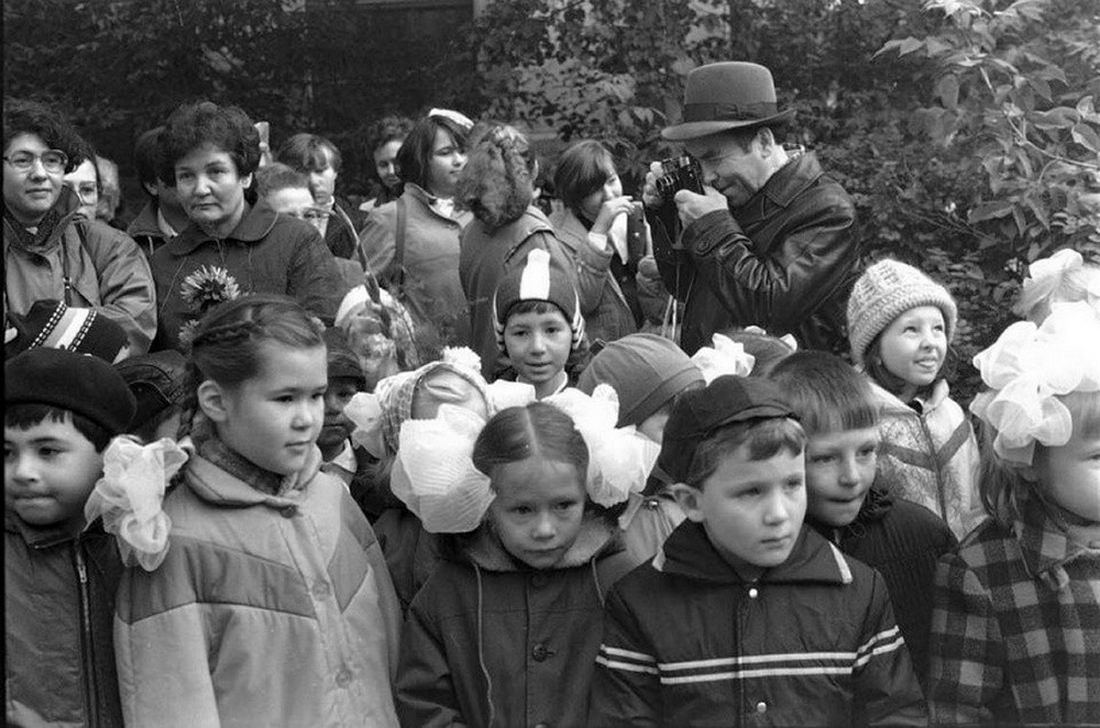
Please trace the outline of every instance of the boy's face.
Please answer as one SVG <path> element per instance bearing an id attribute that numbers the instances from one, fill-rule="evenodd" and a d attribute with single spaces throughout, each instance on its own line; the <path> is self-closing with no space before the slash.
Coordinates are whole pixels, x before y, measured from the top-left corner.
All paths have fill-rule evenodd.
<path id="1" fill-rule="evenodd" d="M 875 478 L 879 435 L 877 427 L 864 428 L 812 435 L 809 439 L 805 455 L 808 510 L 811 517 L 820 523 L 832 527 L 843 527 L 854 521 Z"/>
<path id="2" fill-rule="evenodd" d="M 102 456 L 91 442 L 74 427 L 70 416 L 63 421 L 55 421 L 48 418 L 26 429 L 5 426 L 5 506 L 30 525 L 47 526 L 79 518 L 86 501 L 102 471 Z"/>
<path id="3" fill-rule="evenodd" d="M 558 375 L 563 371 L 571 351 L 572 335 L 568 322 L 562 312 L 556 308 L 552 311 L 544 313 L 533 312 L 513 314 L 508 317 L 504 335 L 506 350 L 510 362 L 517 372 L 519 381 L 533 384 L 539 396 L 546 396 L 540 385 L 552 386 Z"/>
<path id="4" fill-rule="evenodd" d="M 329 378 L 328 385 L 324 399 L 324 416 L 323 425 L 317 441 L 318 446 L 324 451 L 328 448 L 338 448 L 349 437 L 354 426 L 344 413 L 344 409 L 355 394 L 359 391 L 358 380 L 353 377 L 336 376 Z"/>
<path id="5" fill-rule="evenodd" d="M 765 568 L 777 566 L 788 558 L 798 538 L 806 509 L 805 475 L 803 453 L 793 454 L 784 450 L 765 460 L 749 460 L 746 447 L 742 446 L 722 459 L 716 471 L 702 483 L 699 490 L 680 483 L 675 490 L 678 501 L 690 519 L 703 524 L 711 542 L 722 555 L 735 564 L 739 561 Z"/>

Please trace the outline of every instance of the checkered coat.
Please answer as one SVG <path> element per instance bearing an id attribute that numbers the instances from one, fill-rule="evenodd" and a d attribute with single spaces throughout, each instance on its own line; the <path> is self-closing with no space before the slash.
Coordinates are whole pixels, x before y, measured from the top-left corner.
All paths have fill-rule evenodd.
<path id="1" fill-rule="evenodd" d="M 988 520 L 961 543 L 957 553 L 942 556 L 937 570 L 932 627 L 929 699 L 932 724 L 1037 723 L 1073 725 L 1100 724 L 1100 553 L 1067 541 L 1038 500 L 1022 503 L 1020 519 L 1010 529 Z"/>

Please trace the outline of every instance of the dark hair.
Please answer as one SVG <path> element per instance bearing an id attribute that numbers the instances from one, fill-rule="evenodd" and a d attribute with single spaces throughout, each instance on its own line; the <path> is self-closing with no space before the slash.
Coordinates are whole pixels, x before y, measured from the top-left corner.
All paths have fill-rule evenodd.
<path id="1" fill-rule="evenodd" d="M 578 215 L 584 198 L 600 190 L 615 171 L 614 159 L 610 151 L 599 142 L 594 140 L 582 140 L 572 145 L 563 152 L 557 164 L 553 180 L 555 192 L 567 208 Z"/>
<path id="2" fill-rule="evenodd" d="M 14 138 L 22 134 L 32 134 L 38 136 L 47 147 L 65 152 L 69 159 L 64 173 L 72 172 L 86 157 L 86 143 L 63 115 L 51 107 L 38 102 L 19 99 L 5 99 L 3 105 L 3 148 L 6 149 Z M 94 163 L 94 151 L 92 158 Z"/>
<path id="3" fill-rule="evenodd" d="M 889 370 L 882 359 L 881 352 L 882 337 L 885 332 L 885 328 L 874 337 L 868 346 L 864 358 L 864 369 L 869 377 L 891 394 L 898 395 L 904 391 L 909 383 Z M 927 386 L 918 389 L 918 394 L 923 394 L 931 390 L 932 386 L 939 380 L 952 378 L 957 368 L 959 360 L 958 350 L 949 342 L 946 347 L 944 360 L 932 383 Z"/>
<path id="4" fill-rule="evenodd" d="M 189 431 L 191 419 L 197 408 L 197 389 L 203 381 L 210 379 L 225 387 L 237 385 L 259 374 L 264 363 L 260 346 L 267 342 L 274 342 L 296 349 L 307 349 L 325 346 L 322 336 L 324 326 L 292 298 L 278 294 L 249 294 L 217 305 L 208 311 L 199 322 L 193 338 L 187 368 L 187 395 L 181 420 L 181 437 Z"/>
<path id="5" fill-rule="evenodd" d="M 146 185 L 156 185 L 158 177 L 158 171 L 161 167 L 162 147 L 160 141 L 165 126 L 159 126 L 142 133 L 135 142 L 133 150 L 133 162 L 139 181 L 144 192 Z"/>
<path id="6" fill-rule="evenodd" d="M 276 154 L 276 160 L 304 173 L 319 172 L 330 166 L 335 172 L 340 173 L 342 166 L 342 157 L 337 147 L 325 138 L 318 135 L 307 133 L 298 133 L 289 138 L 281 145 Z"/>
<path id="7" fill-rule="evenodd" d="M 494 466 L 521 461 L 537 456 L 549 460 L 575 465 L 583 489 L 586 483 L 589 460 L 589 453 L 586 443 L 569 416 L 554 406 L 541 402 L 534 402 L 522 407 L 518 406 L 506 408 L 491 418 L 479 435 L 474 445 L 472 459 L 476 468 L 492 478 Z"/>
<path id="8" fill-rule="evenodd" d="M 101 453 L 112 438 L 112 434 L 105 428 L 82 415 L 52 405 L 29 403 L 5 405 L 4 420 L 5 426 L 23 430 L 29 429 L 45 421 L 62 422 L 71 421 L 74 428 L 83 436 L 92 443 L 96 451 Z"/>
<path id="9" fill-rule="evenodd" d="M 220 106 L 208 100 L 179 106 L 169 117 L 160 139 L 162 153 L 158 174 L 161 180 L 168 186 L 175 187 L 175 166 L 178 161 L 195 149 L 209 143 L 229 155 L 239 176 L 251 175 L 257 168 L 260 160 L 260 137 L 247 114 L 237 106 Z"/>
<path id="10" fill-rule="evenodd" d="M 436 115 L 424 117 L 415 123 L 409 131 L 396 157 L 398 172 L 403 182 L 411 182 L 430 192 L 428 186 L 430 163 L 432 159 L 436 134 L 438 130 L 444 130 L 450 134 L 455 144 L 461 149 L 465 150 L 468 131 L 447 116 Z"/>
<path id="11" fill-rule="evenodd" d="M 273 192 L 284 189 L 293 188 L 300 188 L 309 189 L 309 180 L 307 176 L 294 168 L 280 162 L 275 162 L 257 169 L 255 181 L 257 193 L 260 197 L 264 197 Z"/>
<path id="12" fill-rule="evenodd" d="M 404 141 L 408 136 L 413 126 L 412 120 L 406 117 L 390 115 L 376 121 L 366 131 L 367 151 L 371 156 L 378 149 L 391 141 L 398 140 Z"/>
<path id="13" fill-rule="evenodd" d="M 753 369 L 749 376 L 761 377 L 766 375 L 781 361 L 796 351 L 791 346 L 777 337 L 764 333 L 733 327 L 720 332 L 735 342 L 742 344 L 744 351 L 754 357 Z"/>
<path id="14" fill-rule="evenodd" d="M 797 420 L 781 417 L 774 417 L 739 422 L 724 426 L 716 430 L 700 443 L 695 452 L 685 480 L 687 485 L 701 489 L 705 480 L 715 473 L 724 459 L 743 446 L 747 447 L 747 454 L 750 461 L 766 460 L 783 451 L 799 456 L 804 450 L 807 436 Z"/>
<path id="15" fill-rule="evenodd" d="M 455 198 L 490 230 L 518 219 L 534 200 L 534 176 L 536 160 L 526 137 L 512 126 L 482 122 L 472 131 L 469 158 L 459 177 Z"/>
<path id="16" fill-rule="evenodd" d="M 742 152 L 746 152 L 750 151 L 752 142 L 756 139 L 761 132 L 766 129 L 770 132 L 775 143 L 780 144 L 776 133 L 777 130 L 767 125 L 758 125 L 745 128 L 728 130 L 720 133 L 722 137 L 736 145 Z"/>
<path id="17" fill-rule="evenodd" d="M 780 385 L 788 401 L 809 436 L 874 427 L 878 424 L 879 411 L 873 392 L 866 378 L 838 356 L 824 351 L 804 351 L 791 354 L 776 364 L 769 374 L 770 379 Z"/>
<path id="18" fill-rule="evenodd" d="M 512 316 L 530 313 L 542 314 L 553 313 L 560 313 L 565 320 L 567 326 L 571 326 L 568 314 L 560 307 L 556 304 L 550 301 L 538 299 L 527 299 L 525 300 L 518 300 L 511 305 L 506 312 L 503 318 L 505 325 Z"/>

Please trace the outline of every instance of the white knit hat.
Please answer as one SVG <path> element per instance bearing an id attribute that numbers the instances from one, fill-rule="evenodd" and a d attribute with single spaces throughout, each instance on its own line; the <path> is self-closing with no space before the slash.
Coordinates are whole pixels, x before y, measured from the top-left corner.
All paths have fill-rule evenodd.
<path id="1" fill-rule="evenodd" d="M 951 341 L 954 335 L 957 319 L 957 305 L 948 290 L 934 281 L 917 268 L 892 259 L 884 259 L 867 268 L 854 285 L 847 306 L 847 322 L 852 357 L 855 364 L 861 365 L 869 345 L 893 320 L 906 311 L 919 306 L 929 305 L 941 308 L 945 321 L 947 342 Z"/>

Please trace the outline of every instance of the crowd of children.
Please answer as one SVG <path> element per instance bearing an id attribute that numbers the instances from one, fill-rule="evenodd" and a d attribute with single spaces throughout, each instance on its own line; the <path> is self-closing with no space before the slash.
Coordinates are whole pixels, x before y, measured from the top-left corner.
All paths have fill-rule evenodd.
<path id="1" fill-rule="evenodd" d="M 948 290 L 911 265 L 887 258 L 869 266 L 855 283 L 847 307 L 852 362 L 753 330 L 722 332 L 690 358 L 669 336 L 646 330 L 647 230 L 625 223 L 637 205 L 624 195 L 608 150 L 586 141 L 566 153 L 560 175 L 567 207 L 549 218 L 535 205 L 537 162 L 519 131 L 438 109 L 406 133 L 416 143 L 395 153 L 409 179 L 373 204 L 367 229 L 386 289 L 368 273 L 324 325 L 308 300 L 333 297 L 338 271 L 308 224 L 243 198 L 255 165 L 246 122 L 209 104 L 185 108 L 164 129 L 181 195 L 194 186 L 216 192 L 192 225 L 153 254 L 153 270 L 172 270 L 158 336 L 183 346 L 126 357 L 136 338 L 112 318 L 54 300 L 10 318 L 5 369 L 6 712 L 9 725 L 246 726 L 579 726 L 1100 724 L 1100 309 L 1095 272 L 1070 250 L 1034 265 L 1013 324 L 974 360 L 986 387 L 965 410 L 948 394 L 958 307 Z M 250 257 L 264 245 L 281 245 L 303 278 L 212 297 L 257 276 Z M 415 333 L 431 322 L 439 345 L 464 330 L 472 348 L 424 348 Z M 417 267 L 438 258 L 445 281 L 425 293 Z M 222 263 L 233 275 L 179 286 Z M 302 174 L 275 169 L 266 192 L 279 192 L 278 179 Z M 240 224 L 256 240 L 229 245 Z"/>

